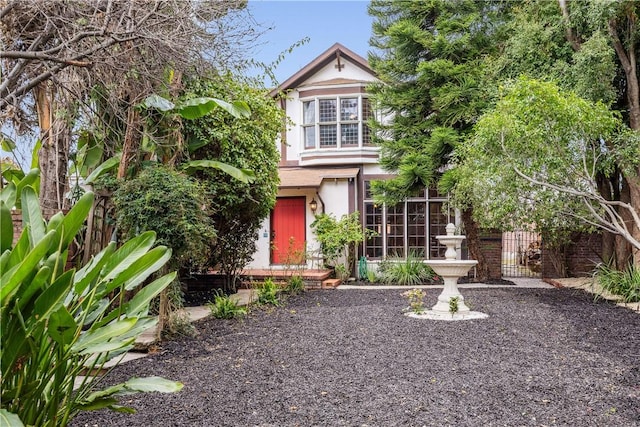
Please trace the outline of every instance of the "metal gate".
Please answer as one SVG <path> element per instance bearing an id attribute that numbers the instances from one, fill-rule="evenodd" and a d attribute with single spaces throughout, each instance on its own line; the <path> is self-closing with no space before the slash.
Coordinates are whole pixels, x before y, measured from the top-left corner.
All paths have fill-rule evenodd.
<path id="1" fill-rule="evenodd" d="M 540 235 L 536 233 L 521 230 L 510 232 L 506 232 L 502 234 L 502 260 L 501 264 L 503 277 L 541 277 L 542 265 L 542 244 Z"/>

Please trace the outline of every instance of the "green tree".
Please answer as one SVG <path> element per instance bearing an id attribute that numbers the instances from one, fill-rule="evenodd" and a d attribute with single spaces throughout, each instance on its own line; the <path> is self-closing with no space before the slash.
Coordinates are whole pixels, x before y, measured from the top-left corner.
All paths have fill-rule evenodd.
<path id="1" fill-rule="evenodd" d="M 594 101 L 602 101 L 614 111 L 618 111 L 629 129 L 635 132 L 640 131 L 640 84 L 634 58 L 638 56 L 637 25 L 640 4 L 634 1 L 578 2 L 540 0 L 525 2 L 512 2 L 512 18 L 505 28 L 508 35 L 500 54 L 490 67 L 496 80 L 515 78 L 522 74 L 545 80 L 553 79 L 562 87 L 576 92 L 580 97 Z M 601 196 L 610 201 L 633 206 L 636 213 L 640 207 L 640 163 L 634 149 L 623 149 L 612 139 L 607 142 L 610 150 L 617 153 L 615 160 L 609 167 L 607 173 L 599 173 L 596 178 Z M 632 258 L 637 266 L 640 261 L 640 253 L 621 235 L 605 231 L 603 255 L 607 259 L 612 259 L 619 268 L 624 268 Z M 636 136 L 623 129 L 617 139 L 628 138 L 622 145 L 632 148 Z M 625 208 L 616 208 L 619 214 L 630 224 L 634 223 L 632 212 Z M 640 229 L 634 224 L 630 230 L 634 240 L 640 240 Z"/>
<path id="2" fill-rule="evenodd" d="M 255 250 L 255 243 L 259 228 L 274 206 L 279 181 L 277 168 L 279 155 L 274 143 L 285 124 L 285 114 L 265 90 L 256 89 L 234 80 L 229 76 L 222 76 L 209 79 L 198 79 L 187 82 L 186 98 L 203 96 L 243 101 L 251 107 L 251 117 L 234 118 L 220 110 L 214 110 L 208 115 L 185 123 L 185 138 L 192 160 L 216 160 L 240 169 L 249 169 L 255 174 L 252 183 L 241 182 L 218 170 L 212 169 L 203 169 L 196 171 L 194 176 L 202 181 L 211 204 L 211 217 L 219 236 L 211 246 L 211 265 L 216 267 L 226 276 L 228 289 L 235 290 L 235 281 L 238 274 L 250 260 Z"/>
<path id="3" fill-rule="evenodd" d="M 500 37 L 498 21 L 500 9 L 486 1 L 439 1 L 417 2 L 398 0 L 373 0 L 369 7 L 369 14 L 374 17 L 373 34 L 370 43 L 376 49 L 369 57 L 371 66 L 381 81 L 368 89 L 385 118 L 373 127 L 380 136 L 377 141 L 381 147 L 381 163 L 384 170 L 397 174 L 396 179 L 374 182 L 372 188 L 377 199 L 390 205 L 398 202 L 422 188 L 440 185 L 441 190 L 448 191 L 452 186 L 451 180 L 441 180 L 443 170 L 452 166 L 451 157 L 456 147 L 468 139 L 474 122 L 488 105 L 490 98 L 485 89 L 485 56 L 492 54 Z M 479 261 L 478 274 L 480 280 L 488 278 L 488 268 L 479 247 L 477 227 L 472 216 L 471 205 L 462 212 L 471 256 Z"/>
<path id="4" fill-rule="evenodd" d="M 598 177 L 614 173 L 614 164 L 621 155 L 626 156 L 630 150 L 640 155 L 638 138 L 626 137 L 620 138 L 618 132 L 624 127 L 618 115 L 601 102 L 590 102 L 571 92 L 561 90 L 553 83 L 521 78 L 506 88 L 504 95 L 493 109 L 484 115 L 476 125 L 474 138 L 457 153 L 463 158 L 458 168 L 459 178 L 455 193 L 458 205 L 471 204 L 476 207 L 476 215 L 483 225 L 508 229 L 514 224 L 535 224 L 536 229 L 547 236 L 560 236 L 567 230 L 582 230 L 597 227 L 620 235 L 635 248 L 640 249 L 640 242 L 632 235 L 631 226 L 620 212 L 625 210 L 635 220 L 635 226 L 640 225 L 640 217 L 631 205 L 605 199 L 599 191 Z M 608 145 L 604 141 L 617 141 Z"/>

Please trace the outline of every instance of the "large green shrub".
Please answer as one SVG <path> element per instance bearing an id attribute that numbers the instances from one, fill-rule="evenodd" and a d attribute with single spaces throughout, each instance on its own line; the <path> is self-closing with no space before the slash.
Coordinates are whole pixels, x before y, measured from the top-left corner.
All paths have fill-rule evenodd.
<path id="1" fill-rule="evenodd" d="M 12 198 L 3 192 L 0 203 L 0 222 L 2 226 L 0 237 L 0 312 L 1 373 L 0 424 L 48 427 L 65 426 L 79 411 L 106 408 L 123 411 L 132 411 L 119 405 L 117 397 L 134 392 L 157 391 L 179 391 L 181 384 L 159 378 L 138 378 L 98 391 L 96 378 L 85 373 L 101 370 L 106 362 L 119 357 L 132 348 L 137 337 L 157 321 L 148 315 L 149 302 L 174 279 L 175 273 L 163 276 L 142 288 L 133 298 L 126 302 L 122 298 L 125 292 L 138 288 L 170 259 L 171 251 L 165 246 L 155 246 L 154 232 L 144 233 L 126 242 L 118 250 L 113 242 L 78 270 L 65 268 L 70 244 L 85 221 L 93 202 L 93 193 L 85 193 L 66 216 L 59 212 L 47 222 L 43 220 L 35 191 L 29 186 L 21 191 L 23 231 L 14 245 L 11 212 L 6 202 Z"/>
<path id="2" fill-rule="evenodd" d="M 155 231 L 159 243 L 171 247 L 173 254 L 173 258 L 170 263 L 173 268 L 198 268 L 206 264 L 209 248 L 215 237 L 215 231 L 206 209 L 207 204 L 203 189 L 196 181 L 181 173 L 160 164 L 143 169 L 135 178 L 126 181 L 115 191 L 113 199 L 116 209 L 116 217 L 119 230 L 128 238 L 144 231 Z"/>
<path id="3" fill-rule="evenodd" d="M 211 264 L 226 275 L 228 291 L 234 291 L 236 275 L 244 268 L 254 254 L 258 231 L 264 219 L 268 217 L 274 205 L 279 181 L 277 168 L 279 155 L 275 141 L 284 127 L 285 116 L 283 111 L 265 90 L 254 89 L 227 76 L 217 76 L 213 79 L 200 79 L 187 82 L 186 98 L 212 97 L 245 102 L 251 109 L 250 117 L 238 118 L 230 115 L 221 109 L 215 109 L 204 117 L 184 122 L 185 138 L 189 145 L 191 160 L 216 160 L 240 169 L 249 169 L 255 174 L 252 183 L 244 183 L 219 170 L 213 169 L 204 169 L 194 174 L 205 186 L 212 210 L 211 216 L 219 236 L 211 245 Z"/>

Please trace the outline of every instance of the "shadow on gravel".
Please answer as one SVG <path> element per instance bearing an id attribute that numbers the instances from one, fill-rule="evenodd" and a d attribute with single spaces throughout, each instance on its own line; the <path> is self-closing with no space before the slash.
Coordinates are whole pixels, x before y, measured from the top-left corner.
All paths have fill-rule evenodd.
<path id="1" fill-rule="evenodd" d="M 120 381 L 131 376 L 158 375 L 185 382 L 184 390 L 174 395 L 133 395 L 124 402 L 137 408 L 137 415 L 115 414 L 103 411 L 83 414 L 75 419 L 73 426 L 526 426 L 560 425 L 567 426 L 640 426 L 640 315 L 606 302 L 594 302 L 587 293 L 564 289 L 527 289 L 509 288 L 463 289 L 465 298 L 475 310 L 490 314 L 488 319 L 450 322 L 409 318 L 401 313 L 407 302 L 399 290 L 341 290 L 311 291 L 289 299 L 284 306 L 271 309 L 255 309 L 242 321 L 205 320 L 195 323 L 200 335 L 165 343 L 157 354 L 116 367 L 110 381 Z M 440 290 L 428 291 L 426 306 L 434 305 Z"/>

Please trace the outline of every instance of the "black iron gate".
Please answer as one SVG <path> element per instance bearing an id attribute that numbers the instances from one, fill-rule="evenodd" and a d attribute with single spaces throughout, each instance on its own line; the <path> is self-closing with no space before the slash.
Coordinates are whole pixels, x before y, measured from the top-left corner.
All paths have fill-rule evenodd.
<path id="1" fill-rule="evenodd" d="M 502 238 L 502 260 L 501 264 L 503 277 L 541 277 L 542 265 L 542 247 L 540 235 L 536 233 L 527 231 L 518 230 L 516 231 L 503 233 Z"/>

